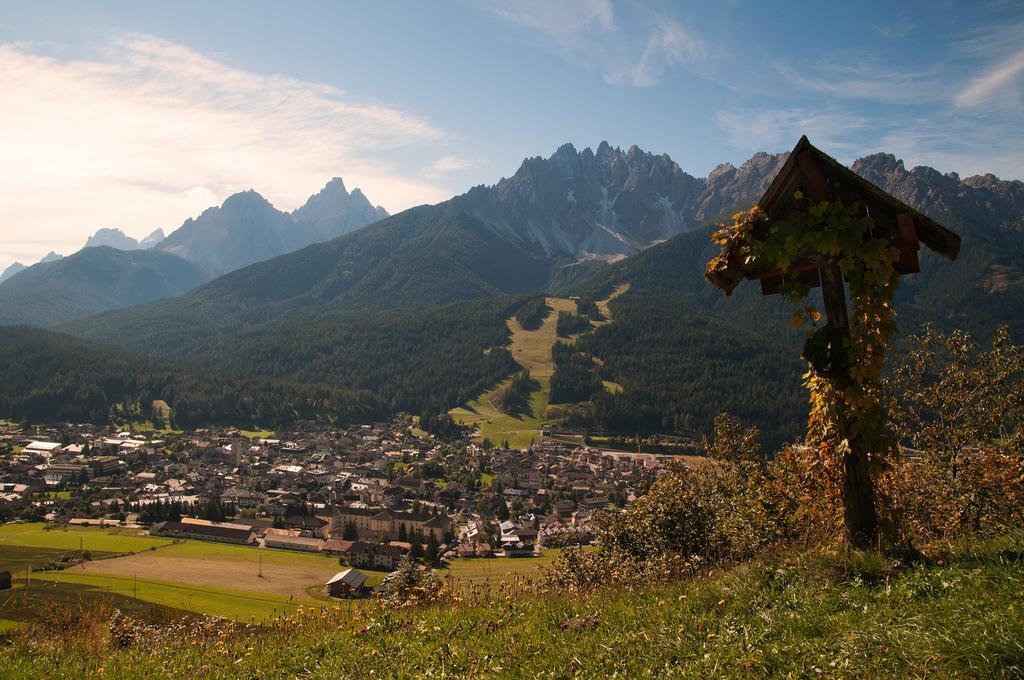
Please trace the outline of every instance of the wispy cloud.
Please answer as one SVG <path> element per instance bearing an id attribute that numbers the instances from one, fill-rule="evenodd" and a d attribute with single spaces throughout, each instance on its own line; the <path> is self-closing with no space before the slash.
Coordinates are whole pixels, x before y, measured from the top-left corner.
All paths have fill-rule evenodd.
<path id="1" fill-rule="evenodd" d="M 0 265 L 25 248 L 3 248 L 28 232 L 51 247 L 67 252 L 76 250 L 89 232 L 104 226 L 118 226 L 139 237 L 158 227 L 171 228 L 234 191 L 254 187 L 283 210 L 296 206 L 333 175 L 343 175 L 350 186 L 361 186 L 371 199 L 392 211 L 448 197 L 451 191 L 390 166 L 383 158 L 390 150 L 411 147 L 429 150 L 450 138 L 445 132 L 424 119 L 377 102 L 360 99 L 330 85 L 253 72 L 231 66 L 183 46 L 147 35 L 119 36 L 102 46 L 99 57 L 89 60 L 60 60 L 29 44 L 0 45 L 0 90 L 5 94 L 0 113 L 0 226 Z"/>
<path id="2" fill-rule="evenodd" d="M 734 147 L 748 151 L 768 150 L 773 151 L 788 150 L 804 133 L 817 145 L 849 155 L 856 152 L 858 146 L 851 141 L 852 134 L 866 127 L 870 121 L 862 116 L 836 109 L 789 108 L 785 109 L 754 109 L 723 111 L 716 115 L 718 126 L 723 130 Z"/>
<path id="3" fill-rule="evenodd" d="M 638 87 L 646 87 L 656 84 L 666 69 L 681 63 L 691 63 L 702 62 L 707 56 L 707 48 L 703 40 L 674 19 L 662 18 L 653 28 L 638 58 L 634 61 L 614 66 L 604 72 L 603 76 L 607 82 L 614 84 L 628 84 Z"/>
<path id="4" fill-rule="evenodd" d="M 908 167 L 927 165 L 944 172 L 955 171 L 964 176 L 993 173 L 1005 179 L 1021 179 L 1024 166 L 1024 120 L 980 120 L 975 116 L 960 116 L 956 110 L 935 113 L 931 115 L 895 119 L 855 113 L 841 107 L 832 106 L 827 108 L 753 109 L 724 111 L 717 114 L 717 123 L 733 146 L 746 152 L 787 150 L 805 133 L 813 143 L 848 163 L 867 154 L 882 151 L 892 153 L 905 161 Z"/>
<path id="5" fill-rule="evenodd" d="M 552 2 L 543 0 L 500 0 L 481 4 L 499 18 L 539 32 L 545 36 L 553 48 L 567 59 L 584 67 L 595 69 L 609 84 L 648 87 L 656 84 L 674 67 L 685 64 L 698 67 L 707 60 L 711 50 L 700 35 L 674 17 L 635 7 L 631 8 L 628 22 L 619 21 L 611 0 L 561 0 Z"/>
<path id="6" fill-rule="evenodd" d="M 470 168 L 478 164 L 477 161 L 455 155 L 448 154 L 441 157 L 434 161 L 426 170 L 426 175 L 438 175 L 456 172 Z"/>
<path id="7" fill-rule="evenodd" d="M 490 10 L 496 15 L 506 20 L 543 33 L 558 40 L 569 40 L 575 42 L 584 30 L 593 28 L 606 33 L 615 31 L 614 9 L 611 0 L 559 0 L 553 2 L 549 0 L 499 0 L 489 5 Z"/>
<path id="8" fill-rule="evenodd" d="M 955 104 L 959 107 L 973 107 L 989 101 L 994 95 L 1012 96 L 1019 101 L 1019 90 L 1016 82 L 1024 72 L 1024 49 L 1021 49 L 1006 59 L 984 70 L 967 84 L 955 98 Z"/>
<path id="9" fill-rule="evenodd" d="M 943 82 L 941 70 L 935 67 L 916 70 L 898 70 L 884 67 L 875 60 L 861 60 L 841 64 L 827 62 L 815 69 L 812 75 L 802 73 L 782 62 L 776 62 L 775 69 L 788 83 L 802 90 L 841 99 L 899 103 L 917 103 L 942 101 L 948 97 L 948 81 Z"/>

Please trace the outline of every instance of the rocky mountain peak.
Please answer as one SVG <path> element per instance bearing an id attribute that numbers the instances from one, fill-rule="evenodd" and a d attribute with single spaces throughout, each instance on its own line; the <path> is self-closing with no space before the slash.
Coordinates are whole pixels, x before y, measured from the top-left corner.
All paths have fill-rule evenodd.
<path id="1" fill-rule="evenodd" d="M 348 196 L 348 192 L 342 178 L 337 176 L 330 179 L 320 193 L 332 193 L 344 195 Z M 357 189 L 353 191 L 359 191 Z"/>
<path id="2" fill-rule="evenodd" d="M 109 246 L 121 250 L 134 250 L 139 248 L 139 243 L 133 238 L 127 235 L 121 230 L 117 228 L 101 228 L 94 234 L 88 238 L 84 246 L 86 248 L 90 247 Z"/>
<path id="3" fill-rule="evenodd" d="M 221 210 L 231 211 L 236 210 L 247 210 L 274 209 L 271 203 L 264 197 L 253 189 L 251 189 L 230 195 L 222 204 Z"/>

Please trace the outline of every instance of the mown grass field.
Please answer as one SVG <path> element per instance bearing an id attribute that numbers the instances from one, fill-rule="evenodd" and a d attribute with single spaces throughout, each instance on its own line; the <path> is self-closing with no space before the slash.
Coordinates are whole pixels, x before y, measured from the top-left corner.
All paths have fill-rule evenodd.
<path id="1" fill-rule="evenodd" d="M 81 551 L 88 551 L 94 558 L 145 551 L 152 548 L 170 545 L 172 540 L 138 535 L 136 531 L 119 529 L 81 528 L 51 529 L 42 523 L 0 525 L 0 571 L 11 569 L 22 571 L 28 566 L 43 568 L 49 561 L 67 555 L 79 556 Z"/>
<path id="2" fill-rule="evenodd" d="M 343 569 L 336 558 L 312 554 L 197 541 L 185 541 L 154 551 L 108 560 L 89 562 L 73 567 L 65 573 L 98 578 L 131 578 L 136 574 L 159 582 L 175 583 L 192 588 L 228 588 L 234 591 L 298 599 L 325 598 L 324 585 L 329 578 Z"/>
<path id="3" fill-rule="evenodd" d="M 325 601 L 306 596 L 292 599 L 288 596 L 239 590 L 224 587 L 200 586 L 191 583 L 156 580 L 151 578 L 84 573 L 74 570 L 33 574 L 29 590 L 45 598 L 49 589 L 58 597 L 73 600 L 69 594 L 85 599 L 114 597 L 118 601 L 130 599 L 196 613 L 221 617 L 242 622 L 263 621 L 273 616 L 291 612 L 299 605 L 311 606 L 324 605 Z M 21 588 L 12 591 L 16 599 Z M 14 610 L 11 618 L 18 613 Z"/>
<path id="4" fill-rule="evenodd" d="M 722 677 L 727 678 L 1018 678 L 1024 675 L 1024 536 L 976 543 L 947 553 L 941 564 L 936 560 L 900 564 L 875 556 L 852 556 L 797 551 L 720 570 L 693 579 L 654 588 L 625 581 L 608 590 L 583 595 L 540 593 L 408 609 L 372 608 L 349 612 L 341 608 L 293 616 L 267 627 L 157 644 L 109 645 L 101 639 L 78 643 L 41 639 L 30 631 L 10 638 L 0 651 L 0 677 L 79 678 L 97 676 L 116 678 L 158 677 L 401 678 L 442 677 L 548 678 Z"/>
<path id="5" fill-rule="evenodd" d="M 434 571 L 438 577 L 458 590 L 464 590 L 474 588 L 495 589 L 508 584 L 515 586 L 528 580 L 538 580 L 560 553 L 560 549 L 546 549 L 540 557 L 492 558 L 458 558 L 450 560 L 445 567 Z"/>
<path id="6" fill-rule="evenodd" d="M 197 541 L 175 542 L 125 531 L 95 528 L 46 530 L 44 524 L 0 525 L 0 571 L 12 569 L 21 599 L 0 598 L 0 627 L 24 620 L 25 614 L 48 599 L 61 601 L 114 597 L 120 601 L 137 595 L 140 601 L 203 614 L 248 621 L 253 616 L 259 622 L 298 605 L 321 606 L 329 601 L 323 583 L 343 568 L 334 557 Z M 49 561 L 81 560 L 80 545 L 92 559 L 62 570 L 28 573 L 28 567 L 43 568 Z M 381 582 L 382 574 L 371 574 L 370 585 Z M 27 598 L 37 606 L 17 606 Z"/>
<path id="7" fill-rule="evenodd" d="M 498 446 L 507 440 L 513 448 L 523 448 L 540 439 L 544 423 L 557 419 L 558 408 L 550 405 L 550 380 L 554 370 L 550 351 L 558 338 L 556 330 L 558 312 L 577 313 L 576 301 L 567 299 L 548 297 L 546 301 L 551 311 L 539 329 L 531 331 L 523 328 L 514 317 L 506 320 L 512 337 L 508 350 L 522 368 L 530 371 L 531 377 L 539 383 L 540 388 L 531 393 L 527 412 L 516 416 L 502 412 L 496 405 L 499 396 L 511 381 L 511 377 L 489 389 L 478 398 L 461 407 L 453 409 L 449 413 L 460 423 L 479 428 L 479 439 L 488 438 Z M 595 303 L 606 320 L 591 322 L 595 327 L 612 323 L 610 302 L 629 290 L 629 284 L 621 284 L 608 298 Z M 613 392 L 620 392 L 623 388 L 615 382 L 605 381 L 605 388 Z"/>
<path id="8" fill-rule="evenodd" d="M 529 370 L 532 378 L 538 382 L 540 387 L 531 393 L 527 412 L 517 416 L 506 414 L 496 407 L 498 397 L 511 381 L 511 377 L 488 390 L 464 407 L 453 409 L 450 414 L 459 422 L 480 429 L 479 439 L 488 438 L 498 446 L 507 440 L 512 447 L 523 448 L 540 439 L 543 424 L 547 421 L 550 393 L 550 378 L 554 369 L 551 357 L 551 349 L 557 339 L 556 320 L 559 311 L 576 312 L 576 303 L 572 300 L 550 297 L 545 299 L 552 311 L 537 330 L 525 330 L 514 317 L 507 321 L 511 334 L 511 342 L 508 348 L 516 362 L 524 369 Z"/>

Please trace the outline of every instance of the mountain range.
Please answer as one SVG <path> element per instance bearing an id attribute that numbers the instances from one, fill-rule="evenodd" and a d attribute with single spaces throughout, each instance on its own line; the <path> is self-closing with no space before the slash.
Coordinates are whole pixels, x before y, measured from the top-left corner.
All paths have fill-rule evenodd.
<path id="1" fill-rule="evenodd" d="M 156 246 L 165 239 L 164 231 L 158 228 L 140 241 L 125 234 L 120 229 L 112 228 L 102 228 L 87 239 L 84 248 L 107 246 L 121 250 L 149 249 Z"/>
<path id="2" fill-rule="evenodd" d="M 182 296 L 64 324 L 64 331 L 104 343 L 239 374 L 278 377 L 374 391 L 397 408 L 452 407 L 494 378 L 516 370 L 505 349 L 508 333 L 504 321 L 529 291 L 556 291 L 594 301 L 625 282 L 630 290 L 611 305 L 616 319 L 579 342 L 579 351 L 599 361 L 603 378 L 623 385 L 622 393 L 597 395 L 590 416 L 592 426 L 621 431 L 691 428 L 702 432 L 718 410 L 729 410 L 757 423 L 776 441 L 794 435 L 802 418 L 798 334 L 785 328 L 785 303 L 744 285 L 728 300 L 703 281 L 703 266 L 715 248 L 708 238 L 711 223 L 757 201 L 787 156 L 758 153 L 741 166 L 719 165 L 705 178 L 690 177 L 666 156 L 600 145 L 595 151 L 563 145 L 549 159 L 529 158 L 512 177 L 432 206 L 419 206 L 335 238 L 229 272 Z M 986 334 L 1001 322 L 1024 331 L 1024 250 L 1020 245 L 1020 217 L 1024 210 L 1024 183 L 983 176 L 964 179 L 925 168 L 907 169 L 891 155 L 879 154 L 856 161 L 853 170 L 962 234 L 961 256 L 952 264 L 922 256 L 922 273 L 905 278 L 898 302 L 902 327 L 909 332 L 925 319 Z M 255 233 L 307 238 L 331 222 L 330 198 L 348 192 L 333 182 L 294 214 L 280 213 L 253 191 L 237 195 L 188 224 L 180 243 L 220 243 L 199 229 L 238 237 L 250 225 Z"/>
<path id="3" fill-rule="evenodd" d="M 124 251 L 107 246 L 85 248 L 73 255 L 48 262 L 42 262 L 26 269 L 0 285 L 0 323 L 30 325 L 44 327 L 113 309 L 118 309 L 179 295 L 209 280 L 209 275 L 197 266 L 168 253 L 145 250 Z"/>
<path id="4" fill-rule="evenodd" d="M 179 295 L 220 274 L 292 251 L 309 244 L 325 241 L 388 215 L 383 208 L 373 206 L 358 188 L 348 193 L 341 178 L 335 178 L 291 215 L 277 210 L 257 192 L 247 191 L 232 195 L 219 207 L 210 208 L 166 237 L 159 228 L 140 242 L 115 228 L 102 228 L 89 238 L 73 262 L 62 268 L 42 266 L 61 258 L 53 252 L 32 268 L 14 262 L 0 277 L 0 284 L 23 272 L 32 276 L 0 287 L 0 324 L 25 323 L 47 327 L 83 316 Z M 102 248 L 130 251 L 152 250 L 163 257 L 121 257 L 98 251 Z M 104 271 L 108 267 L 120 267 L 119 271 Z"/>
<path id="5" fill-rule="evenodd" d="M 304 205 L 289 214 L 276 209 L 263 196 L 252 190 L 235 194 L 227 198 L 221 206 L 209 208 L 196 218 L 188 220 L 154 247 L 174 254 L 198 265 L 211 274 L 217 276 L 251 264 L 291 252 L 308 245 L 332 239 L 387 216 L 387 212 L 381 207 L 374 207 L 358 188 L 349 193 L 340 177 L 334 178 L 318 193 L 310 197 Z"/>

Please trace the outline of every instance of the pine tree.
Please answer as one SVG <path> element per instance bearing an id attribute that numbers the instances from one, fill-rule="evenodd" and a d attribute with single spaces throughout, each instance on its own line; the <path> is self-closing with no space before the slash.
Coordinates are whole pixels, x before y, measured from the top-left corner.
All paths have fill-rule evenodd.
<path id="1" fill-rule="evenodd" d="M 418 560 L 422 558 L 424 554 L 423 547 L 419 540 L 419 536 L 413 538 L 412 542 L 412 546 L 410 554 L 413 559 Z"/>
<path id="2" fill-rule="evenodd" d="M 436 563 L 439 557 L 439 547 L 434 531 L 428 532 L 427 543 L 425 553 L 425 558 L 428 564 L 432 564 Z"/>
<path id="3" fill-rule="evenodd" d="M 405 524 L 403 522 L 399 527 L 398 536 L 398 540 L 402 542 L 408 542 L 408 536 Z"/>

